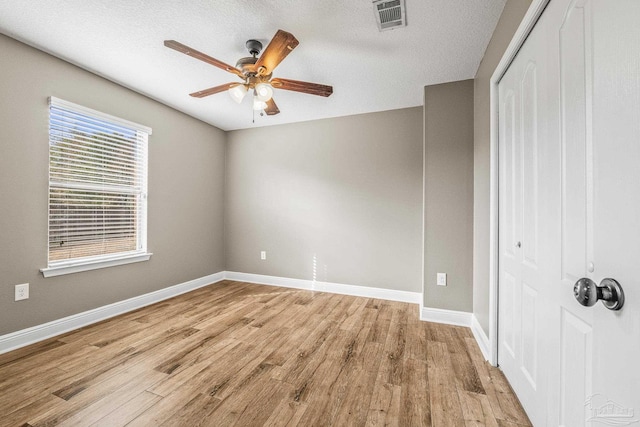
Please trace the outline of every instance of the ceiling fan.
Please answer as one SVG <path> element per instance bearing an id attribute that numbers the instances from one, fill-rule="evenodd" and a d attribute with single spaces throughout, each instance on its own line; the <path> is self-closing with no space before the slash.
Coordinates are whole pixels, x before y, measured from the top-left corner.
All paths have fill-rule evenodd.
<path id="1" fill-rule="evenodd" d="M 262 48 L 262 43 L 257 40 L 247 40 L 246 45 L 251 56 L 240 59 L 234 67 L 178 42 L 174 40 L 164 40 L 165 46 L 193 57 L 236 75 L 244 81 L 240 83 L 236 82 L 228 83 L 189 94 L 190 96 L 200 98 L 222 92 L 226 90 L 237 103 L 241 102 L 249 90 L 253 90 L 254 95 L 253 104 L 253 110 L 264 110 L 267 115 L 274 115 L 280 112 L 272 97 L 274 88 L 328 97 L 334 92 L 332 86 L 280 78 L 272 78 L 273 71 L 280 63 L 299 43 L 292 34 L 279 29 L 260 57 L 258 57 Z"/>

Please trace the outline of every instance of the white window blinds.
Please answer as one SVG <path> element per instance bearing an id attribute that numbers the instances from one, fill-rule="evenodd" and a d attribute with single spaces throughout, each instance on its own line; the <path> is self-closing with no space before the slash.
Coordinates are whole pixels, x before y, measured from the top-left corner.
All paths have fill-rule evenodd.
<path id="1" fill-rule="evenodd" d="M 49 221 L 48 254 L 49 268 L 60 266 L 94 262 L 146 253 L 147 177 L 148 137 L 152 129 L 52 97 L 49 101 L 50 110 L 49 127 Z"/>

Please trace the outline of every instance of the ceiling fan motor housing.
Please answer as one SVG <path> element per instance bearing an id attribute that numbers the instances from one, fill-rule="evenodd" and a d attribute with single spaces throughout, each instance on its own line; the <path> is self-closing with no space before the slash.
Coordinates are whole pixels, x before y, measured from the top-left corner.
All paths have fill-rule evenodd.
<path id="1" fill-rule="evenodd" d="M 239 59 L 236 64 L 236 68 L 240 69 L 245 75 L 246 75 L 252 71 L 253 69 L 254 64 L 257 62 L 258 58 L 256 57 L 245 57 Z"/>

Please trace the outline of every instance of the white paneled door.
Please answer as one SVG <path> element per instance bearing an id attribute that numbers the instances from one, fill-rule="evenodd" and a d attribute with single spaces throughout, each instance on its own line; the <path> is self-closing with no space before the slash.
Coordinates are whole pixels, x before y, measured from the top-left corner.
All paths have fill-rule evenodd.
<path id="1" fill-rule="evenodd" d="M 535 426 L 640 425 L 640 290 L 640 0 L 552 0 L 499 84 L 500 193 L 499 262 L 499 362 Z M 624 306 L 612 311 L 594 297 L 612 298 L 610 288 L 614 282 L 603 279 L 615 279 L 624 291 Z M 591 297 L 592 306 L 580 305 L 574 293 L 586 300 Z M 582 278 L 581 287 L 574 286 Z"/>

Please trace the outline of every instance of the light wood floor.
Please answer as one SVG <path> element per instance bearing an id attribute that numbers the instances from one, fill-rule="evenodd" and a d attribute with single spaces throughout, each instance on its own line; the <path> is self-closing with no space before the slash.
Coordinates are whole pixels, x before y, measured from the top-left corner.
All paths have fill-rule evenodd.
<path id="1" fill-rule="evenodd" d="M 531 425 L 501 372 L 485 362 L 468 328 L 420 322 L 417 305 L 226 281 L 0 356 L 0 426 L 43 426 L 64 425 L 97 426 L 330 426 L 513 426 Z"/>

